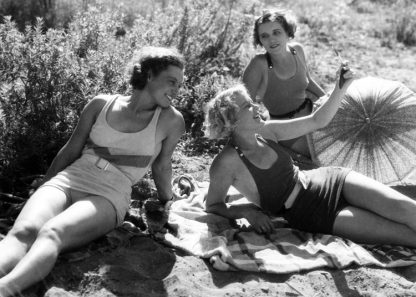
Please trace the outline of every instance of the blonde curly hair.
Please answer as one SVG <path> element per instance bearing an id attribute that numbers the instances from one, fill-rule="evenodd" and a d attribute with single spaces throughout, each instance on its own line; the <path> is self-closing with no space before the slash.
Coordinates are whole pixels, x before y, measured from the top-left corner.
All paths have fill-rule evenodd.
<path id="1" fill-rule="evenodd" d="M 241 84 L 240 84 L 219 93 L 205 105 L 205 111 L 204 132 L 206 137 L 213 139 L 229 138 L 231 135 L 237 123 L 237 114 L 241 108 L 236 104 L 235 100 L 239 95 L 250 100 L 250 96 L 246 88 Z"/>

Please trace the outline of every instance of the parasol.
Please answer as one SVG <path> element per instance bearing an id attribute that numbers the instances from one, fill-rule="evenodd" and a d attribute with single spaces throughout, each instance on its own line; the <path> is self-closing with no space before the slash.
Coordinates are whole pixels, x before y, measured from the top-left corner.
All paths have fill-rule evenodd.
<path id="1" fill-rule="evenodd" d="M 416 94 L 400 82 L 371 77 L 366 77 L 354 81 L 349 87 L 346 94 L 336 115 L 328 126 L 310 134 L 312 159 L 320 166 L 340 166 L 349 168 L 373 178 L 387 185 L 403 185 L 416 184 Z"/>

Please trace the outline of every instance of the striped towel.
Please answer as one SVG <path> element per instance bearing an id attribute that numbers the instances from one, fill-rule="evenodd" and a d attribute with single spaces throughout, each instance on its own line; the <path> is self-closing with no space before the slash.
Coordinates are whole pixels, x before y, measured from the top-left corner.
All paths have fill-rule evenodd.
<path id="1" fill-rule="evenodd" d="M 194 191 L 187 199 L 174 202 L 170 208 L 168 223 L 170 232 L 163 235 L 164 242 L 173 247 L 181 249 L 193 255 L 208 259 L 215 269 L 226 271 L 234 270 L 255 271 L 273 273 L 291 273 L 320 268 L 329 268 L 342 269 L 352 264 L 363 265 L 375 265 L 379 267 L 396 267 L 416 264 L 416 249 L 394 246 L 363 246 L 342 238 L 330 235 L 308 233 L 288 228 L 276 228 L 274 234 L 267 236 L 258 234 L 250 229 L 238 227 L 228 219 L 204 211 L 203 192 Z"/>

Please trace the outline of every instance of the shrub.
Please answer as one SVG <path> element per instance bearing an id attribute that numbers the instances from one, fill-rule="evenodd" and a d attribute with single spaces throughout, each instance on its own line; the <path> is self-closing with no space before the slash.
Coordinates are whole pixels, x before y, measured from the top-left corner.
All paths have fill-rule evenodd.
<path id="1" fill-rule="evenodd" d="M 0 27 L 0 74 L 2 86 L 0 90 L 0 105 L 3 115 L 0 150 L 1 167 L 0 172 L 2 176 L 8 176 L 11 180 L 15 180 L 18 174 L 31 174 L 45 171 L 47 165 L 51 160 L 52 151 L 56 153 L 68 137 L 76 122 L 84 99 L 81 89 L 83 83 L 74 67 L 71 52 L 64 46 L 65 36 L 59 31 L 49 30 L 46 34 L 42 34 L 43 22 L 39 20 L 34 29 L 27 28 L 24 34 L 19 32 L 14 23 L 8 17 Z"/>
<path id="2" fill-rule="evenodd" d="M 384 15 L 384 18 L 380 26 L 375 26 L 374 31 L 374 36 L 382 39 L 382 45 L 387 47 L 392 48 L 399 42 L 407 46 L 416 46 L 416 2 L 409 0 L 392 0 L 376 1 L 374 0 L 370 3 L 377 3 L 378 15 Z M 387 14 L 383 12 L 386 10 L 390 12 Z"/>
<path id="3" fill-rule="evenodd" d="M 82 6 L 85 6 L 84 0 L 62 0 L 58 1 L 54 0 L 2 0 L 0 3 L 0 22 L 1 20 L 1 15 L 12 16 L 12 20 L 16 23 L 20 31 L 24 31 L 27 25 L 35 25 L 37 16 L 43 18 L 46 28 L 61 28 L 66 27 L 73 17 L 76 11 L 82 9 Z"/>
<path id="4" fill-rule="evenodd" d="M 184 88 L 178 97 L 177 101 L 174 105 L 180 110 L 183 115 L 188 126 L 186 130 L 188 132 L 183 138 L 184 140 L 182 146 L 183 150 L 189 153 L 199 154 L 204 153 L 218 153 L 220 147 L 223 143 L 223 141 L 210 140 L 204 137 L 203 127 L 204 115 L 204 107 L 207 102 L 215 96 L 218 92 L 227 88 L 238 82 L 238 80 L 229 76 L 222 76 L 215 73 L 208 75 L 202 77 L 199 83 L 191 88 Z"/>
<path id="5" fill-rule="evenodd" d="M 416 45 L 416 4 L 408 2 L 395 11 L 396 16 L 395 29 L 397 41 L 401 42 L 408 46 L 412 46 Z"/>
<path id="6" fill-rule="evenodd" d="M 189 147 L 207 144 L 202 138 L 201 127 L 203 117 L 202 106 L 215 92 L 240 75 L 245 64 L 241 45 L 249 39 L 251 20 L 241 9 L 237 12 L 231 4 L 212 3 L 207 6 L 203 0 L 183 0 L 183 7 L 177 7 L 174 2 L 167 6 L 157 5 L 150 11 L 138 15 L 131 28 L 125 26 L 122 10 L 97 6 L 92 6 L 76 15 L 66 29 L 47 29 L 40 19 L 33 28 L 27 27 L 23 33 L 19 31 L 15 23 L 8 17 L 0 27 L 0 176 L 14 184 L 21 176 L 43 173 L 59 149 L 66 142 L 73 130 L 83 107 L 88 100 L 100 93 L 126 93 L 128 89 L 125 66 L 136 49 L 146 45 L 177 47 L 187 59 L 186 78 L 183 91 L 177 100 L 178 109 L 182 111 L 185 117 L 188 134 L 197 138 L 195 142 L 185 136 L 185 145 Z"/>

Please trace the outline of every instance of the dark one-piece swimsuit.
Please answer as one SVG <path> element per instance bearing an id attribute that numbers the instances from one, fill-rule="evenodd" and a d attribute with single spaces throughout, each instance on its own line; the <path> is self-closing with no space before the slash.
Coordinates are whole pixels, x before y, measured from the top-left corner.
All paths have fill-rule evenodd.
<path id="1" fill-rule="evenodd" d="M 289 154 L 276 142 L 269 139 L 265 139 L 258 135 L 257 139 L 269 146 L 277 153 L 277 159 L 271 167 L 267 169 L 262 169 L 257 167 L 248 160 L 237 146 L 233 145 L 241 159 L 251 174 L 256 184 L 260 197 L 260 207 L 266 212 L 276 216 L 282 216 L 287 220 L 290 227 L 309 232 L 332 234 L 332 230 L 335 219 L 340 210 L 344 208 L 348 205 L 342 194 L 342 190 L 346 177 L 351 170 L 340 167 L 323 167 L 311 170 L 306 170 L 301 172 L 306 176 L 306 182 L 302 186 L 292 206 L 287 209 L 283 205 L 293 190 L 299 178 L 299 169 L 295 166 Z"/>

